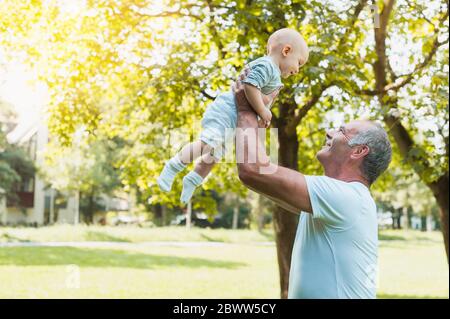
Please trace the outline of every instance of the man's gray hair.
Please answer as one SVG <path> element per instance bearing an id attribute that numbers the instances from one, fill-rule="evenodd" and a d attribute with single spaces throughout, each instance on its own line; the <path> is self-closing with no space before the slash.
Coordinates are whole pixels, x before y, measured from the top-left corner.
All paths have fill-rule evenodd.
<path id="1" fill-rule="evenodd" d="M 367 145 L 369 148 L 369 154 L 364 158 L 361 169 L 364 176 L 369 182 L 371 185 L 388 167 L 392 157 L 392 148 L 387 134 L 381 125 L 375 122 L 369 122 L 374 126 L 366 130 L 357 134 L 349 140 L 348 144 L 351 146 L 362 145 Z"/>

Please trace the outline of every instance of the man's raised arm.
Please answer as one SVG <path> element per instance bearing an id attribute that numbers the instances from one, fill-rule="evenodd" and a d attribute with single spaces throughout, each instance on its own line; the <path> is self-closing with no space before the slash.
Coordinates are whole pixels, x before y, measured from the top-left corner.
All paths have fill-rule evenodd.
<path id="1" fill-rule="evenodd" d="M 279 166 L 270 162 L 270 158 L 266 154 L 265 147 L 263 141 L 264 137 L 258 138 L 258 124 L 256 114 L 247 101 L 242 85 L 237 81 L 234 88 L 238 113 L 236 135 L 236 157 L 239 175 L 240 180 L 249 188 L 272 199 L 281 206 L 290 211 L 295 213 L 306 212 L 312 212 L 312 209 L 304 175 L 294 170 Z"/>

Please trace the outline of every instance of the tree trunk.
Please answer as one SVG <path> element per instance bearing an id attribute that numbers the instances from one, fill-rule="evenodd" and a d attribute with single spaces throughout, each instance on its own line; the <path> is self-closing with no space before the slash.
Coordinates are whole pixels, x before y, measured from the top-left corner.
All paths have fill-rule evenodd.
<path id="1" fill-rule="evenodd" d="M 156 225 L 161 227 L 166 226 L 167 222 L 167 208 L 166 206 L 161 204 L 156 204 L 153 209 Z"/>
<path id="2" fill-rule="evenodd" d="M 394 212 L 392 214 L 392 221 L 391 225 L 393 230 L 397 229 L 396 228 L 396 222 L 395 224 L 396 217 L 396 213 L 394 209 Z"/>
<path id="3" fill-rule="evenodd" d="M 399 208 L 396 218 L 396 225 L 397 229 L 400 229 L 398 230 L 402 229 L 401 225 L 402 211 L 400 208 Z"/>
<path id="4" fill-rule="evenodd" d="M 382 92 L 384 87 L 388 84 L 388 76 L 387 71 L 389 63 L 386 53 L 386 47 L 387 27 L 394 4 L 396 0 L 387 0 L 380 16 L 380 28 L 374 28 L 375 38 L 375 48 L 377 55 L 377 59 L 373 65 L 374 72 L 376 81 L 375 85 L 378 92 Z M 448 262 L 449 250 L 448 245 L 449 225 L 448 221 L 449 199 L 448 194 L 449 186 L 448 171 L 436 181 L 431 183 L 425 183 L 432 191 L 440 209 L 441 227 L 444 238 L 447 260 Z M 384 119 L 396 143 L 403 158 L 407 159 L 411 162 L 418 161 L 429 165 L 426 158 L 411 158 L 409 153 L 415 144 L 410 134 L 402 124 L 400 118 L 391 114 L 386 114 Z M 396 95 L 390 96 L 384 92 L 377 95 L 383 109 L 390 110 L 396 109 L 398 105 L 398 101 Z M 420 171 L 416 171 L 423 182 L 425 177 L 422 176 Z"/>
<path id="5" fill-rule="evenodd" d="M 94 195 L 92 192 L 89 196 L 89 203 L 87 213 L 87 220 L 86 220 L 88 224 L 93 224 L 94 216 Z"/>
<path id="6" fill-rule="evenodd" d="M 403 207 L 402 210 L 403 224 L 405 229 L 408 230 L 410 228 L 409 223 L 408 209 L 407 207 Z"/>
<path id="7" fill-rule="evenodd" d="M 186 218 L 186 227 L 187 229 L 191 229 L 192 213 L 192 203 L 190 199 L 187 205 Z"/>
<path id="8" fill-rule="evenodd" d="M 420 218 L 421 222 L 421 226 L 420 230 L 423 232 L 425 232 L 427 229 L 427 220 L 426 216 L 421 216 Z"/>
<path id="9" fill-rule="evenodd" d="M 232 227 L 232 229 L 238 229 L 238 225 L 239 211 L 239 207 L 237 206 L 235 206 L 233 210 Z"/>
<path id="10" fill-rule="evenodd" d="M 449 182 L 448 173 L 439 178 L 438 180 L 432 183 L 428 184 L 434 195 L 438 204 L 440 212 L 441 230 L 443 234 L 446 252 L 447 258 L 447 262 L 449 262 Z"/>
<path id="11" fill-rule="evenodd" d="M 258 194 L 257 195 L 257 206 L 256 204 L 257 210 L 256 214 L 257 218 L 257 222 L 258 232 L 262 232 L 262 231 L 264 227 L 264 217 L 262 201 L 262 195 Z"/>
<path id="12" fill-rule="evenodd" d="M 165 205 L 161 205 L 161 224 L 162 226 L 166 226 L 167 224 L 167 209 Z"/>
<path id="13" fill-rule="evenodd" d="M 278 206 L 273 214 L 273 222 L 275 234 L 280 280 L 281 298 L 287 298 L 288 292 L 290 266 L 291 264 L 291 257 L 298 221 L 298 216 Z M 279 129 L 279 149 L 278 153 L 279 165 L 293 169 L 298 171 L 298 153 L 299 144 L 296 132 L 293 136 L 287 136 L 283 129 Z"/>

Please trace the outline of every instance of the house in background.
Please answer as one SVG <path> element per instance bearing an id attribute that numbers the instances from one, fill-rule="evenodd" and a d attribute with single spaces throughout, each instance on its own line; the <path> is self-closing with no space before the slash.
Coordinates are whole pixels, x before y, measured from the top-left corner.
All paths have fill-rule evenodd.
<path id="1" fill-rule="evenodd" d="M 4 200 L 0 205 L 0 223 L 4 225 L 15 225 L 19 224 L 28 225 L 44 225 L 56 223 L 62 223 L 77 224 L 79 221 L 79 201 L 77 196 L 68 196 L 57 191 L 47 186 L 45 182 L 36 174 L 33 179 L 23 180 L 19 188 L 18 195 L 20 201 L 21 207 L 17 207 Z M 48 142 L 48 127 L 40 121 L 29 124 L 19 123 L 7 136 L 9 142 L 20 146 L 25 149 L 37 167 L 43 163 L 42 152 L 45 148 Z"/>

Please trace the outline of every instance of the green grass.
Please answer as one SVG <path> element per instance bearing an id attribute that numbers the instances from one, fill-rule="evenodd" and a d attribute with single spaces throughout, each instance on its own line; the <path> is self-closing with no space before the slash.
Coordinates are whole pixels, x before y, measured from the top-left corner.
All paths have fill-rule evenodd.
<path id="1" fill-rule="evenodd" d="M 379 297 L 392 298 L 449 298 L 449 277 L 448 266 L 444 248 L 442 235 L 440 232 L 394 231 L 384 231 L 380 234 L 380 238 L 385 240 L 380 240 L 379 259 L 379 280 L 380 284 Z"/>
<path id="2" fill-rule="evenodd" d="M 0 279 L 1 283 L 0 298 L 49 298 L 53 297 L 64 298 L 242 298 L 269 298 L 278 296 L 277 269 L 274 247 L 260 247 L 248 245 L 233 245 L 224 247 L 154 247 L 148 248 L 136 247 L 125 250 L 118 248 L 104 248 L 40 247 L 0 248 Z M 72 264 L 80 266 L 80 289 L 75 289 L 67 286 Z"/>
<path id="3" fill-rule="evenodd" d="M 19 228 L 0 227 L 0 242 L 72 242 L 95 241 L 129 242 L 131 243 L 157 241 L 211 241 L 231 243 L 254 242 L 265 242 L 274 240 L 273 231 L 269 230 L 259 233 L 258 231 L 240 230 L 212 229 L 193 228 L 189 231 L 184 227 L 166 227 L 144 228 L 129 226 L 118 227 L 106 226 L 85 226 L 57 225 L 47 227 L 35 228 L 17 227 Z"/>
<path id="4" fill-rule="evenodd" d="M 255 231 L 239 231 L 194 229 L 187 231 L 183 228 L 156 228 L 148 229 L 129 227 L 114 227 L 59 226 L 36 229 L 28 228 L 0 228 L 1 241 L 117 241 L 113 246 L 88 248 L 72 247 L 0 247 L 0 298 L 199 298 L 279 298 L 276 251 L 274 246 L 261 246 L 254 243 L 272 240 L 272 232 L 262 235 Z M 449 298 L 448 269 L 441 233 L 424 233 L 413 231 L 384 231 L 380 233 L 379 265 L 380 272 L 378 294 L 379 298 Z M 217 241 L 235 243 L 234 245 L 189 247 L 159 246 L 150 246 L 135 244 L 144 241 Z M 73 269 L 72 265 L 78 265 L 80 275 L 80 288 L 73 287 Z M 122 242 L 131 243 L 123 247 Z"/>

